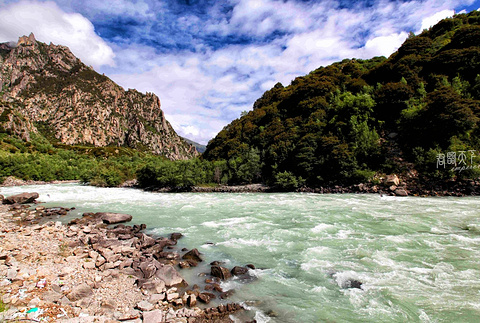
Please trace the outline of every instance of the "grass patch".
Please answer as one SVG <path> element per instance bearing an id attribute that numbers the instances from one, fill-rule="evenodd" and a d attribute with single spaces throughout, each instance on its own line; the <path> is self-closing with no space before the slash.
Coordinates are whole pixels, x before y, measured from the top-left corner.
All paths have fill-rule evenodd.
<path id="1" fill-rule="evenodd" d="M 0 297 L 0 313 L 8 310 L 8 306 L 3 302 L 2 297 Z"/>
<path id="2" fill-rule="evenodd" d="M 63 257 L 65 258 L 71 255 L 70 254 L 70 253 L 68 245 L 64 242 L 62 242 L 59 246 L 59 248 L 58 255 Z"/>

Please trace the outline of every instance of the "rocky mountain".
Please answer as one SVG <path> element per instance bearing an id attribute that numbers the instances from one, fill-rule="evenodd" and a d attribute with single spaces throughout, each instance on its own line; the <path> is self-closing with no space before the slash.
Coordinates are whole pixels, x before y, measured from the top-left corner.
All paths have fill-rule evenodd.
<path id="1" fill-rule="evenodd" d="M 199 153 L 201 153 L 205 152 L 206 148 L 206 146 L 199 143 L 193 141 L 187 138 L 183 138 L 186 142 L 194 146 Z"/>
<path id="2" fill-rule="evenodd" d="M 311 187 L 352 184 L 369 181 L 376 182 L 384 175 L 393 173 L 402 174 L 402 178 L 421 178 L 433 181 L 444 181 L 460 177 L 475 178 L 480 176 L 478 151 L 480 151 L 480 12 L 475 11 L 442 20 L 438 24 L 416 36 L 412 34 L 397 51 L 388 58 L 378 57 L 366 60 L 348 59 L 315 70 L 307 75 L 296 78 L 288 87 L 278 83 L 254 103 L 253 110 L 225 127 L 208 145 L 203 157 L 208 160 L 227 160 L 238 169 L 261 169 L 261 180 L 285 186 L 298 186 L 304 183 Z M 252 166 L 253 156 L 259 161 Z"/>
<path id="3" fill-rule="evenodd" d="M 151 152 L 174 160 L 191 158 L 199 154 L 196 149 L 177 134 L 166 119 L 159 98 L 153 93 L 144 94 L 132 89 L 125 90 L 107 77 L 96 72 L 92 68 L 82 63 L 67 47 L 39 42 L 31 35 L 19 38 L 17 44 L 6 43 L 0 44 L 0 131 L 15 135 L 28 141 L 31 133 L 40 133 L 50 140 L 69 145 L 91 145 L 99 147 L 112 146 L 123 146 Z"/>

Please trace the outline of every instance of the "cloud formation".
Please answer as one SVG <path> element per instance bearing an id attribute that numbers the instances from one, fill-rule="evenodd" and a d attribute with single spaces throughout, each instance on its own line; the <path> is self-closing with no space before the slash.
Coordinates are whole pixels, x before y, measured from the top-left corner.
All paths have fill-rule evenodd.
<path id="1" fill-rule="evenodd" d="M 412 0 L 400 1 L 378 0 L 373 1 L 315 0 L 227 0 L 223 1 L 205 0 L 147 0 L 102 2 L 91 0 L 81 1 L 57 0 L 57 4 L 49 2 L 28 2 L 29 6 L 37 6 L 37 11 L 44 10 L 58 26 L 70 25 L 79 29 L 79 38 L 88 36 L 92 45 L 87 48 L 108 48 L 103 56 L 90 54 L 102 66 L 100 70 L 124 87 L 157 93 L 167 117 L 179 134 L 204 144 L 243 111 L 251 109 L 254 101 L 277 82 L 287 85 L 296 77 L 345 58 L 370 58 L 374 56 L 388 56 L 400 46 L 411 31 L 418 33 L 439 21 L 463 9 L 479 5 L 472 0 Z M 73 52 L 82 57 L 67 41 L 81 43 L 70 36 L 44 33 L 51 39 L 37 38 L 71 46 Z M 24 1 L 0 8 L 0 20 L 5 11 L 28 12 Z M 0 38 L 4 28 L 0 22 Z M 42 21 L 32 20 L 36 24 L 42 25 Z"/>
<path id="2" fill-rule="evenodd" d="M 91 65 L 98 69 L 103 65 L 114 65 L 114 55 L 113 51 L 107 43 L 95 33 L 93 24 L 87 19 L 79 13 L 67 13 L 61 10 L 55 2 L 41 2 L 23 1 L 21 2 L 0 6 L 0 42 L 16 41 L 20 36 L 27 35 L 33 32 L 37 40 L 47 43 L 53 43 L 68 46 L 74 54 L 80 58 L 86 64 Z"/>

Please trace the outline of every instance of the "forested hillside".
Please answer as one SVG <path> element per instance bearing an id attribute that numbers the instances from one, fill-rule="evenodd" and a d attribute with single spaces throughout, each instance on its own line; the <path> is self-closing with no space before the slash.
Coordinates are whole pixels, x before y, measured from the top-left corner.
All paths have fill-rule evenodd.
<path id="1" fill-rule="evenodd" d="M 208 160 L 226 160 L 233 168 L 249 163 L 254 172 L 246 178 L 233 178 L 233 182 L 263 181 L 269 183 L 290 183 L 292 188 L 304 184 L 313 187 L 335 184 L 349 184 L 374 180 L 382 174 L 397 173 L 426 180 L 435 180 L 456 177 L 478 177 L 475 165 L 480 163 L 476 155 L 480 148 L 480 13 L 476 11 L 443 20 L 433 27 L 416 36 L 411 34 L 398 51 L 388 58 L 376 57 L 368 60 L 348 59 L 313 71 L 305 76 L 296 78 L 287 88 L 278 83 L 254 103 L 253 110 L 226 126 L 208 145 L 203 157 Z M 463 163 L 468 166 L 462 173 L 451 169 Z M 451 159 L 443 159 L 447 154 Z"/>

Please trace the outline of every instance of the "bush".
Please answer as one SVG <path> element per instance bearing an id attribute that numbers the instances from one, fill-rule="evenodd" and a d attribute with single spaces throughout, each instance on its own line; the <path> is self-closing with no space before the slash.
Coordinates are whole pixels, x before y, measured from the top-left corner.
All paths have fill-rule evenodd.
<path id="1" fill-rule="evenodd" d="M 304 185 L 305 182 L 302 177 L 298 177 L 298 179 L 293 173 L 286 171 L 278 173 L 275 176 L 275 182 L 274 184 L 277 189 L 284 191 L 293 191 L 300 187 L 300 186 Z"/>

